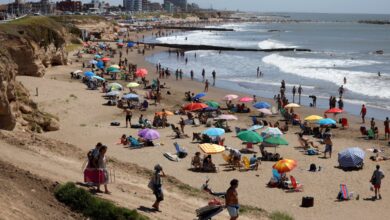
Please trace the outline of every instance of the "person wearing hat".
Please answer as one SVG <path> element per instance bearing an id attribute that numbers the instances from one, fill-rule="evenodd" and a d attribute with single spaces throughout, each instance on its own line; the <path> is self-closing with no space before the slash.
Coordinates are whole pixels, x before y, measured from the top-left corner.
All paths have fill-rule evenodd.
<path id="1" fill-rule="evenodd" d="M 158 163 L 156 166 L 155 164 L 154 171 L 155 171 L 152 178 L 153 178 L 153 186 L 154 184 L 153 191 L 154 196 L 155 194 L 156 199 L 155 203 L 151 206 L 154 208 L 158 211 L 160 211 L 159 206 L 160 202 L 164 200 L 164 197 L 162 189 L 162 182 L 161 177 L 165 177 L 165 172 L 164 174 L 163 169 Z"/>

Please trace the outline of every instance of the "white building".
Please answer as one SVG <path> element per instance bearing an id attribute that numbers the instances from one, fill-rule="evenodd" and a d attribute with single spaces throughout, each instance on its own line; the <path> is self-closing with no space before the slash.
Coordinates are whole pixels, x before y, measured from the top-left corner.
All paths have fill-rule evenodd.
<path id="1" fill-rule="evenodd" d="M 142 0 L 123 0 L 123 7 L 124 7 L 126 11 L 142 11 Z"/>

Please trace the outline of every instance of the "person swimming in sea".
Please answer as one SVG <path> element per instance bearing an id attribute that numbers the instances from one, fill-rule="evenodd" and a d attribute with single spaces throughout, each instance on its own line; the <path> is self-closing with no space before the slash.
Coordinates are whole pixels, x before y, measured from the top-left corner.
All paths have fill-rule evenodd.
<path id="1" fill-rule="evenodd" d="M 382 72 L 378 71 L 378 77 L 381 77 L 381 73 Z"/>

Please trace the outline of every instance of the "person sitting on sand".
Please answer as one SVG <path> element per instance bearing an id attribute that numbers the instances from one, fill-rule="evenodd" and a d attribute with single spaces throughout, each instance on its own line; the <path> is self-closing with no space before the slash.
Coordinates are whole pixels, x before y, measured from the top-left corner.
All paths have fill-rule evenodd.
<path id="1" fill-rule="evenodd" d="M 230 157 L 232 161 L 232 163 L 234 167 L 239 167 L 240 165 L 241 158 L 241 154 L 239 150 L 235 149 L 230 149 Z"/>
<path id="2" fill-rule="evenodd" d="M 127 138 L 125 134 L 123 134 L 120 139 L 120 144 L 124 145 L 128 145 L 129 143 Z"/>
<path id="3" fill-rule="evenodd" d="M 313 141 L 308 139 L 308 138 L 303 137 L 303 134 L 302 133 L 298 133 L 298 140 L 301 145 L 301 147 L 303 147 L 305 149 L 309 148 L 310 145 L 313 148 L 318 148 L 318 146 L 315 146 Z"/>
<path id="4" fill-rule="evenodd" d="M 250 159 L 250 167 L 254 169 L 254 170 L 258 170 L 259 162 L 258 158 L 257 160 L 257 156 L 255 153 Z"/>
<path id="5" fill-rule="evenodd" d="M 213 164 L 211 155 L 207 155 L 203 160 L 203 162 L 202 167 L 203 171 L 208 172 L 214 172 L 216 171 L 216 167 L 214 163 Z"/>
<path id="6" fill-rule="evenodd" d="M 196 170 L 197 168 L 197 170 L 202 168 L 201 158 L 200 156 L 200 152 L 196 152 L 194 157 L 192 159 L 191 164 Z"/>

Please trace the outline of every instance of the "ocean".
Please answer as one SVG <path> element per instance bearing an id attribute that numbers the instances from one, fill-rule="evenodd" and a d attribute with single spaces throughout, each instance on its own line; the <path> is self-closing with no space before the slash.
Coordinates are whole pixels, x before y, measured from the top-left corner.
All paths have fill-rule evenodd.
<path id="1" fill-rule="evenodd" d="M 155 54 L 146 59 L 152 63 L 160 63 L 171 70 L 182 69 L 187 77 L 192 69 L 195 73 L 195 78 L 201 81 L 201 70 L 205 68 L 207 78 L 211 79 L 211 73 L 214 69 L 217 74 L 217 82 L 215 86 L 270 98 L 278 93 L 281 80 L 286 81 L 288 99 L 292 102 L 292 86 L 302 85 L 303 91 L 302 104 L 308 106 L 311 102 L 310 95 L 317 95 L 317 107 L 327 109 L 329 96 L 338 96 L 338 89 L 342 84 L 346 90 L 343 97 L 345 110 L 352 114 L 359 115 L 361 105 L 366 104 L 368 108 L 368 116 L 383 119 L 390 114 L 390 25 L 379 25 L 358 23 L 359 20 L 390 20 L 390 15 L 323 14 L 285 13 L 273 13 L 266 16 L 280 16 L 300 22 L 233 23 L 220 25 L 219 27 L 235 29 L 234 32 L 197 31 L 181 32 L 171 36 L 158 38 L 147 38 L 146 42 L 156 42 L 181 44 L 196 44 L 222 46 L 230 46 L 238 48 L 259 48 L 263 49 L 286 48 L 300 48 L 311 49 L 313 52 L 249 52 L 189 51 L 185 53 L 189 63 L 185 64 L 183 57 L 178 59 L 174 53 L 170 55 L 166 52 Z M 263 77 L 257 77 L 257 66 L 264 73 Z M 383 50 L 384 54 L 376 54 L 377 50 Z M 343 77 L 347 78 L 347 84 L 343 84 Z"/>

